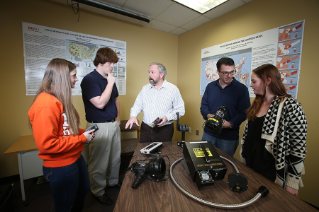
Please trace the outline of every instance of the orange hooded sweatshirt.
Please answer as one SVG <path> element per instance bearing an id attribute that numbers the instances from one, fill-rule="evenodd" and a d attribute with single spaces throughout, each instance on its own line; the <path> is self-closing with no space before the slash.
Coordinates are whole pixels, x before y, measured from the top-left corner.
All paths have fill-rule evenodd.
<path id="1" fill-rule="evenodd" d="M 84 142 L 87 140 L 83 134 L 84 130 L 80 129 L 80 135 L 71 135 L 73 134 L 69 126 L 66 115 L 63 110 L 63 105 L 57 98 L 45 92 L 42 92 L 33 103 L 28 113 L 30 121 L 32 126 L 33 134 L 39 152 L 38 156 L 43 160 L 43 166 L 48 167 L 60 167 L 69 165 L 75 162 L 80 156 L 84 148 Z"/>

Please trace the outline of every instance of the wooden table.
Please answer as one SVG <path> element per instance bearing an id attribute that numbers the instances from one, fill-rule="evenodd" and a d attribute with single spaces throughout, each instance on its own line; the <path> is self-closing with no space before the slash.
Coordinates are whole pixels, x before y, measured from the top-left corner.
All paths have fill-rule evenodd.
<path id="1" fill-rule="evenodd" d="M 248 190 L 242 193 L 237 193 L 230 190 L 227 180 L 230 173 L 235 172 L 235 169 L 225 160 L 225 164 L 228 168 L 227 172 L 223 180 L 215 181 L 215 185 L 203 187 L 199 190 L 196 184 L 191 179 L 190 175 L 188 175 L 181 161 L 173 168 L 173 176 L 180 186 L 192 194 L 204 200 L 216 203 L 231 204 L 241 203 L 249 200 L 255 196 L 260 186 L 264 186 L 268 188 L 269 192 L 268 196 L 262 198 L 252 205 L 246 208 L 227 211 L 307 211 L 316 211 L 315 209 L 297 197 L 294 196 L 276 184 L 249 168 L 239 161 L 218 149 L 217 150 L 219 154 L 229 159 L 236 164 L 240 172 L 248 178 Z M 144 179 L 137 189 L 132 189 L 131 186 L 136 177 L 131 171 L 127 171 L 113 212 L 133 211 L 146 212 L 159 211 L 163 212 L 174 211 L 189 212 L 202 211 L 224 211 L 226 210 L 211 207 L 201 204 L 187 197 L 177 189 L 169 177 L 169 167 L 173 162 L 182 157 L 182 148 L 177 146 L 177 142 L 163 142 L 163 146 L 160 150 L 162 155 L 167 154 L 169 159 L 164 156 L 167 166 L 167 181 L 155 182 Z M 139 143 L 132 158 L 131 163 L 142 160 L 148 162 L 149 158 L 144 155 L 140 155 L 140 149 L 150 143 Z"/>
<path id="2" fill-rule="evenodd" d="M 44 175 L 43 174 L 42 167 L 43 161 L 38 156 L 38 150 L 36 144 L 32 135 L 28 135 L 26 136 L 22 136 L 8 149 L 3 153 L 5 154 L 9 154 L 16 153 L 18 156 L 18 160 L 19 170 L 21 189 L 22 199 L 25 205 L 28 205 L 28 203 L 25 196 L 24 184 L 24 180 L 40 176 Z"/>

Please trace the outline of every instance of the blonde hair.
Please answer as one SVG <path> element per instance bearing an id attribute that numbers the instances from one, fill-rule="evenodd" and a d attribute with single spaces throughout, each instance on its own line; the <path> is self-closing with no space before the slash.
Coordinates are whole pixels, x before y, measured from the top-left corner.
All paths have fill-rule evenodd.
<path id="1" fill-rule="evenodd" d="M 50 61 L 47 67 L 40 87 L 35 98 L 36 99 L 40 93 L 45 92 L 50 94 L 54 96 L 62 103 L 64 112 L 65 112 L 69 126 L 71 130 L 75 135 L 79 134 L 79 126 L 80 122 L 79 115 L 74 106 L 72 102 L 72 95 L 70 79 L 70 72 L 76 69 L 76 66 L 72 63 L 64 59 L 56 58 Z"/>

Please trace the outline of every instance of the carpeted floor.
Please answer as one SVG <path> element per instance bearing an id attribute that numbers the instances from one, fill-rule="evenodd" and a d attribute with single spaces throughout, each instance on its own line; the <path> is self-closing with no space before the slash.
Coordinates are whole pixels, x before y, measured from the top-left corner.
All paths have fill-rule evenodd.
<path id="1" fill-rule="evenodd" d="M 54 202 L 51 193 L 51 188 L 48 182 L 45 182 L 44 178 L 36 178 L 25 180 L 24 183 L 26 198 L 30 205 L 25 206 L 22 200 L 20 184 L 19 175 L 11 177 L 5 179 L 1 179 L 1 184 L 13 183 L 13 190 L 6 203 L 0 208 L 0 212 L 54 212 Z M 85 200 L 83 212 L 103 212 L 107 211 L 110 212 L 114 210 L 115 202 L 112 206 L 107 206 L 98 202 L 93 196 L 90 191 L 87 195 Z M 127 168 L 131 159 L 131 156 L 122 157 L 122 161 L 120 173 L 120 181 L 123 181 L 125 169 Z M 116 202 L 120 189 L 116 188 L 108 188 L 105 193 Z"/>

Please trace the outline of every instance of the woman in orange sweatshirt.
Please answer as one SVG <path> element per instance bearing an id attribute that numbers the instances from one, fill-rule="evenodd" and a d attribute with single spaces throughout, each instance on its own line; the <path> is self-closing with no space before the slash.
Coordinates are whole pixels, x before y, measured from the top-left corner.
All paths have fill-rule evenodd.
<path id="1" fill-rule="evenodd" d="M 52 59 L 46 68 L 42 83 L 38 91 L 34 101 L 28 113 L 32 127 L 34 139 L 39 150 L 39 158 L 43 159 L 43 172 L 44 176 L 50 183 L 55 204 L 55 211 L 82 211 L 85 196 L 89 190 L 89 179 L 86 164 L 81 154 L 84 148 L 84 144 L 89 142 L 95 137 L 94 130 L 86 132 L 82 129 L 79 129 L 80 120 L 79 115 L 73 105 L 72 100 L 72 94 L 71 90 L 75 85 L 78 80 L 76 75 L 77 71 L 74 64 L 64 59 Z"/>

